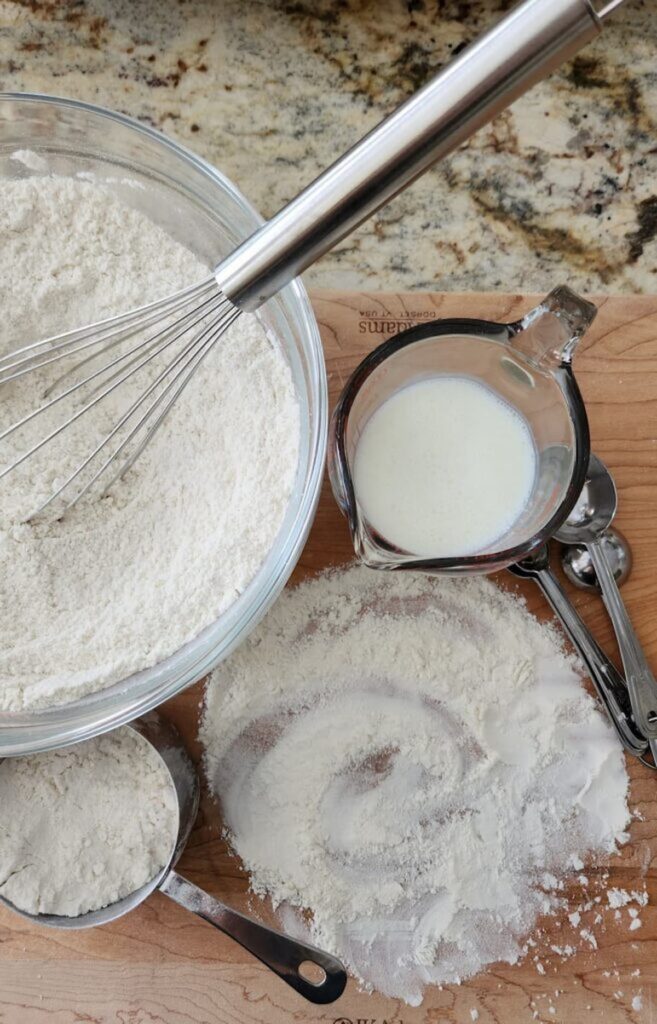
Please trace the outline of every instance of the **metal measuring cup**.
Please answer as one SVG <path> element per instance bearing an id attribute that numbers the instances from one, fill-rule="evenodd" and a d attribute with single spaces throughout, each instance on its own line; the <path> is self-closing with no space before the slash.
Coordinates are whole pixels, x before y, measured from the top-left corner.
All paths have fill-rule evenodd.
<path id="1" fill-rule="evenodd" d="M 185 847 L 197 816 L 200 794 L 200 785 L 197 773 L 178 732 L 174 726 L 156 712 L 152 712 L 126 727 L 134 729 L 152 745 L 168 770 L 175 790 L 179 813 L 178 832 L 169 861 L 155 877 L 134 892 L 106 907 L 74 917 L 24 912 L 0 894 L 0 902 L 21 917 L 36 924 L 71 930 L 90 928 L 106 924 L 123 916 L 143 903 L 155 890 L 159 890 L 236 941 L 305 998 L 313 1003 L 322 1004 L 336 1001 L 345 989 L 347 977 L 344 967 L 337 958 L 310 945 L 291 938 L 249 918 L 225 905 L 177 873 L 174 868 Z"/>

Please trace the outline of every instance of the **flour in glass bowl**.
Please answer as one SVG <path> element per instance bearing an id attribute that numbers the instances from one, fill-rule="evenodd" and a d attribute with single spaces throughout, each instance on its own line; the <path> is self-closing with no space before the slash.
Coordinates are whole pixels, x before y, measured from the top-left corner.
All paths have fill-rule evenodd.
<path id="1" fill-rule="evenodd" d="M 27 524 L 22 521 L 81 460 L 116 420 L 118 411 L 144 387 L 143 379 L 103 404 L 0 483 L 0 711 L 18 711 L 67 702 L 114 683 L 169 656 L 226 610 L 253 578 L 271 548 L 284 517 L 297 469 L 301 420 L 289 365 L 254 316 L 241 316 L 210 353 L 139 460 L 107 497 L 77 507 L 60 520 Z M 0 203 L 0 299 L 3 351 L 140 305 L 208 277 L 210 269 L 144 215 L 118 201 L 101 183 L 53 176 L 3 181 Z M 53 374 L 42 371 L 2 386 L 0 430 L 40 402 Z M 0 443 L 2 464 L 27 447 L 30 431 Z M 47 433 L 47 415 L 34 422 L 32 438 Z"/>

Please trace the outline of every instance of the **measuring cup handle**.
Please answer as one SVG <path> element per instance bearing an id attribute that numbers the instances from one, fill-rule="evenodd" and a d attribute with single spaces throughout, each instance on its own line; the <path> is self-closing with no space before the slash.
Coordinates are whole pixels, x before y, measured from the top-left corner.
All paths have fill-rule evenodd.
<path id="1" fill-rule="evenodd" d="M 345 989 L 347 978 L 345 969 L 337 958 L 312 946 L 289 937 L 251 919 L 225 905 L 172 870 L 159 888 L 180 905 L 191 911 L 233 939 L 309 1001 L 318 1004 L 325 1004 L 337 1000 Z M 306 979 L 298 970 L 304 963 L 318 966 L 323 973 L 322 979 L 316 983 Z"/>
<path id="2" fill-rule="evenodd" d="M 597 313 L 597 307 L 580 296 L 567 286 L 563 285 L 552 290 L 537 307 L 533 309 L 520 320 L 509 325 L 512 332 L 511 346 L 532 362 L 547 369 L 555 369 L 571 362 L 573 354 L 580 340 L 591 325 Z"/>

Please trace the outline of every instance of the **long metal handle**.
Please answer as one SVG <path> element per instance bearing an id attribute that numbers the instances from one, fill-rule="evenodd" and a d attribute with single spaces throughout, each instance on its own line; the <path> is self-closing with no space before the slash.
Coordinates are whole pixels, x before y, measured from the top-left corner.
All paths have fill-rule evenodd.
<path id="1" fill-rule="evenodd" d="M 622 599 L 604 550 L 602 538 L 598 538 L 587 543 L 594 567 L 600 586 L 604 603 L 614 626 L 630 696 L 634 718 L 641 732 L 650 740 L 657 738 L 657 682 L 649 666 Z"/>
<path id="2" fill-rule="evenodd" d="M 318 1004 L 325 1004 L 337 1000 L 344 990 L 347 979 L 345 969 L 337 958 L 312 946 L 293 939 L 250 919 L 220 902 L 172 870 L 159 888 L 176 902 L 205 920 L 236 941 L 309 1001 Z M 319 968 L 324 977 L 316 983 L 303 977 L 299 970 L 302 964 L 311 964 Z"/>
<path id="3" fill-rule="evenodd" d="M 648 743 L 631 720 L 627 689 L 623 678 L 614 665 L 594 639 L 555 576 L 549 569 L 538 571 L 534 577 L 584 663 L 595 686 L 599 697 L 625 749 L 636 757 L 646 754 Z"/>
<path id="4" fill-rule="evenodd" d="M 618 8 L 627 0 L 594 0 L 594 7 L 599 18 L 604 19 L 614 12 Z"/>
<path id="5" fill-rule="evenodd" d="M 215 273 L 218 284 L 229 300 L 242 309 L 254 310 L 436 162 L 456 148 L 523 93 L 596 36 L 602 20 L 590 0 L 526 0 L 446 66 L 444 70 L 355 145 L 217 267 Z M 618 2 L 604 6 L 601 13 L 607 14 Z"/>

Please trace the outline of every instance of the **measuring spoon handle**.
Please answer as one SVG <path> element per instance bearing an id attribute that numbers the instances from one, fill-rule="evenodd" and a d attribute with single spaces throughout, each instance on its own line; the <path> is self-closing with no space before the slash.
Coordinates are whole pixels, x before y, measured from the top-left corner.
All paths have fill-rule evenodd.
<path id="1" fill-rule="evenodd" d="M 564 629 L 585 665 L 594 684 L 598 695 L 625 749 L 634 756 L 640 757 L 646 753 L 648 744 L 631 720 L 627 688 L 623 678 L 614 665 L 594 639 L 553 572 L 547 568 L 536 571 L 533 577 L 540 587 L 553 610 L 560 620 Z"/>
<path id="2" fill-rule="evenodd" d="M 657 738 L 657 682 L 651 671 L 640 643 L 631 622 L 604 550 L 602 538 L 596 538 L 587 543 L 601 591 L 603 600 L 615 630 L 631 701 L 634 719 L 642 733 L 650 740 Z"/>
<path id="3" fill-rule="evenodd" d="M 225 905 L 172 870 L 159 888 L 180 905 L 191 911 L 233 939 L 309 1001 L 318 1004 L 331 1003 L 340 997 L 346 985 L 347 977 L 344 967 L 337 958 L 312 946 L 289 937 L 251 919 Z M 299 971 L 301 964 L 313 964 L 319 967 L 323 973 L 323 979 L 315 983 L 306 979 Z"/>

